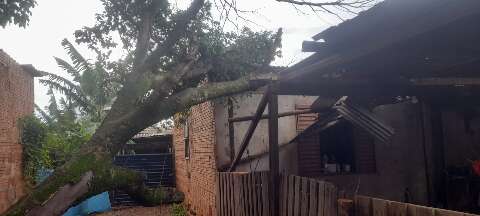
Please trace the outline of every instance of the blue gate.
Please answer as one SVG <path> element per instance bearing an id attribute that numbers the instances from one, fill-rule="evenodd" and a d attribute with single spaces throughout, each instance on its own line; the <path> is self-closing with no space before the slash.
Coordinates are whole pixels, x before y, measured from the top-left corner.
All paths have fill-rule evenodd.
<path id="1" fill-rule="evenodd" d="M 161 186 L 170 187 L 174 187 L 175 185 L 173 169 L 173 157 L 172 153 L 164 153 L 160 154 L 147 154 L 125 155 L 116 156 L 114 159 L 114 164 L 122 167 L 127 168 L 141 172 L 145 174 L 145 184 L 150 187 L 156 187 Z M 133 199 L 132 199 L 125 193 L 119 190 L 111 192 L 112 200 L 112 205 L 116 206 L 121 205 L 136 205 Z"/>

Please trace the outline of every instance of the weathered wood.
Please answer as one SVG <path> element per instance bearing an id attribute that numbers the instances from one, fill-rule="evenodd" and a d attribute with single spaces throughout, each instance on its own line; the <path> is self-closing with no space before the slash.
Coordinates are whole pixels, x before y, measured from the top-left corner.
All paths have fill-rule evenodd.
<path id="1" fill-rule="evenodd" d="M 240 146 L 239 151 L 236 155 L 229 169 L 229 172 L 231 172 L 235 169 L 243 154 L 250 141 L 251 138 L 260 120 L 260 118 L 264 111 L 269 100 L 269 95 L 270 90 L 268 88 L 267 90 L 264 94 L 257 108 L 255 115 L 255 117 L 250 124 L 248 129 L 242 141 Z"/>
<path id="2" fill-rule="evenodd" d="M 328 216 L 325 211 L 325 194 L 326 196 L 325 187 L 325 182 L 321 181 L 319 182 L 318 183 L 318 204 L 317 206 L 318 216 Z"/>
<path id="3" fill-rule="evenodd" d="M 308 216 L 309 213 L 308 208 L 309 203 L 308 188 L 309 190 L 308 185 L 309 179 L 307 178 L 303 178 L 302 176 L 301 181 L 301 216 Z"/>
<path id="4" fill-rule="evenodd" d="M 241 215 L 240 211 L 241 207 L 240 194 L 239 182 L 237 176 L 238 175 L 232 175 L 231 177 L 233 181 L 233 192 L 231 196 L 233 197 L 234 203 L 232 206 L 234 210 L 232 213 L 232 215 L 236 216 L 237 215 Z"/>
<path id="5" fill-rule="evenodd" d="M 261 176 L 262 176 L 262 188 L 263 206 L 263 215 L 266 216 L 270 216 L 270 208 L 269 191 L 269 177 L 267 173 L 265 172 L 263 172 Z"/>
<path id="6" fill-rule="evenodd" d="M 295 115 L 306 114 L 315 113 L 317 112 L 311 109 L 307 109 L 305 110 L 300 110 L 278 113 L 277 118 L 285 117 Z M 233 117 L 229 117 L 228 121 L 231 123 L 238 122 L 246 121 L 250 121 L 254 119 L 256 117 L 253 115 L 251 116 Z M 261 116 L 261 119 L 268 119 L 270 115 L 268 114 L 266 114 Z"/>
<path id="7" fill-rule="evenodd" d="M 227 175 L 228 187 L 228 193 L 230 205 L 229 210 L 229 215 L 234 216 L 236 209 L 234 208 L 236 203 L 235 188 L 235 184 L 233 174 L 231 175 Z"/>
<path id="8" fill-rule="evenodd" d="M 434 215 L 437 216 L 465 216 L 468 214 L 466 214 L 459 212 L 447 210 L 441 209 L 434 209 Z"/>
<path id="9" fill-rule="evenodd" d="M 300 212 L 300 204 L 301 196 L 300 192 L 301 178 L 297 176 L 295 176 L 294 191 L 294 214 L 292 215 L 298 216 Z"/>
<path id="10" fill-rule="evenodd" d="M 388 214 L 387 210 L 388 208 L 388 201 L 385 200 L 372 198 L 372 204 L 373 212 L 373 216 L 387 216 Z"/>
<path id="11" fill-rule="evenodd" d="M 356 196 L 355 199 L 355 215 L 358 216 L 371 216 L 372 214 L 372 207 L 371 198 L 363 196 Z"/>
<path id="12" fill-rule="evenodd" d="M 254 197 L 252 193 L 253 191 L 253 183 L 251 178 L 252 174 L 248 174 L 250 175 L 245 175 L 245 179 L 247 183 L 247 198 L 249 202 L 248 203 L 249 207 L 248 205 L 249 214 L 247 215 L 255 215 L 254 212 Z"/>
<path id="13" fill-rule="evenodd" d="M 288 208 L 288 216 L 292 216 L 294 215 L 294 211 L 295 189 L 295 177 L 291 175 L 287 178 L 289 179 L 288 182 L 289 183 L 288 188 Z"/>
<path id="14" fill-rule="evenodd" d="M 278 97 L 273 90 L 269 90 L 271 91 L 267 91 L 269 99 L 268 105 L 269 121 L 268 119 L 269 143 L 269 159 L 270 181 L 270 186 L 269 191 L 271 204 L 271 214 L 275 216 L 279 215 L 280 206 L 279 191 L 280 187 L 279 170 L 279 156 L 278 133 L 278 117 L 277 119 L 278 111 Z M 274 88 L 273 86 L 269 88 Z"/>
<path id="15" fill-rule="evenodd" d="M 318 183 L 315 181 L 310 181 L 309 198 L 309 216 L 317 216 L 317 212 L 318 200 L 319 197 L 317 189 L 318 187 Z"/>
<path id="16" fill-rule="evenodd" d="M 288 214 L 288 184 L 289 186 L 288 179 L 288 175 L 284 174 L 283 176 L 282 174 L 282 187 L 281 198 L 282 202 L 281 207 L 281 216 L 287 216 Z"/>
<path id="17" fill-rule="evenodd" d="M 253 215 L 259 215 L 258 206 L 257 188 L 256 173 L 251 173 L 253 174 L 249 175 L 252 187 L 250 192 L 252 197 L 253 204 L 252 209 L 253 207 Z"/>
<path id="18" fill-rule="evenodd" d="M 263 210 L 262 199 L 262 180 L 261 176 L 262 177 L 261 173 L 258 173 L 254 176 L 255 180 L 255 193 L 257 196 L 257 204 L 258 212 L 257 210 L 258 215 L 262 215 Z"/>
<path id="19" fill-rule="evenodd" d="M 222 200 L 222 192 L 220 188 L 221 188 L 220 177 L 220 173 L 216 173 L 215 178 L 215 183 L 216 181 L 215 188 L 215 193 L 216 211 L 215 213 L 217 216 L 222 215 L 220 211 L 221 210 L 220 208 L 222 205 L 221 198 Z"/>
<path id="20" fill-rule="evenodd" d="M 325 211 L 325 216 L 335 215 L 337 212 L 336 205 L 337 207 L 337 198 L 338 196 L 336 187 L 330 183 L 325 183 L 325 206 L 324 213 Z"/>
<path id="21" fill-rule="evenodd" d="M 337 203 L 338 209 L 338 216 L 353 216 L 354 212 L 354 204 L 353 200 L 347 199 L 346 199 L 340 198 L 342 199 L 338 199 L 338 205 Z"/>
<path id="22" fill-rule="evenodd" d="M 388 215 L 391 216 L 406 216 L 407 214 L 407 204 L 398 202 L 390 202 L 388 206 Z"/>
<path id="23" fill-rule="evenodd" d="M 415 212 L 416 216 L 434 216 L 435 214 L 434 209 L 429 207 L 421 206 L 415 206 Z M 412 206 L 414 205 L 409 205 L 409 207 Z"/>

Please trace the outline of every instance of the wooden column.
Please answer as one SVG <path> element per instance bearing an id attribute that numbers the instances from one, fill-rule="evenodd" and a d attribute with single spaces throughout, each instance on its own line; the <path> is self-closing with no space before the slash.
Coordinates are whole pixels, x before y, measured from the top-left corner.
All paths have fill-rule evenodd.
<path id="1" fill-rule="evenodd" d="M 268 107 L 268 114 L 269 146 L 269 160 L 270 180 L 271 184 L 269 190 L 270 191 L 271 211 L 270 211 L 272 216 L 277 216 L 281 214 L 279 214 L 280 206 L 279 192 L 280 186 L 279 163 L 278 131 L 278 96 L 273 88 L 269 92 L 268 98 L 269 102 Z"/>

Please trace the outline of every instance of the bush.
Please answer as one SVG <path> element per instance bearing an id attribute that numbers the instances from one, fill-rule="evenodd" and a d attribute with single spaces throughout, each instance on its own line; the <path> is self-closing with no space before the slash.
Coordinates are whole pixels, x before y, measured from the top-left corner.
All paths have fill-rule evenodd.
<path id="1" fill-rule="evenodd" d="M 187 214 L 187 212 L 185 208 L 182 204 L 173 204 L 172 207 L 172 216 L 186 216 Z"/>

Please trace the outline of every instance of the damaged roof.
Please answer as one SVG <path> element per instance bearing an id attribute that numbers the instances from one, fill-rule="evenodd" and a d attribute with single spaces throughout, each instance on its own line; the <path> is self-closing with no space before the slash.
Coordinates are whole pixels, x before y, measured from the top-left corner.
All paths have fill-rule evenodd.
<path id="1" fill-rule="evenodd" d="M 280 78 L 279 94 L 294 94 L 313 95 L 328 94 L 330 89 L 320 88 L 318 82 L 324 80 L 326 85 L 340 79 L 360 80 L 365 77 L 374 82 L 387 79 L 392 82 L 397 81 L 399 88 L 409 83 L 410 79 L 426 77 L 445 77 L 462 75 L 480 77 L 474 69 L 480 65 L 480 45 L 477 41 L 480 36 L 480 29 L 475 27 L 480 19 L 480 0 L 387 0 L 353 18 L 314 36 L 315 41 L 318 45 L 314 46 L 315 51 L 313 55 L 282 72 Z M 353 90 L 345 92 L 333 92 L 338 96 L 342 96 L 346 93 L 353 93 L 362 86 L 356 86 Z M 402 95 L 406 92 L 392 92 L 391 94 Z M 372 93 L 384 93 L 374 89 Z M 371 83 L 363 85 L 368 87 Z"/>
<path id="2" fill-rule="evenodd" d="M 145 128 L 145 129 L 134 136 L 133 139 L 144 138 L 156 137 L 165 136 L 170 136 L 172 135 L 172 131 L 170 130 L 163 130 L 159 128 L 154 126 L 152 126 Z"/>

